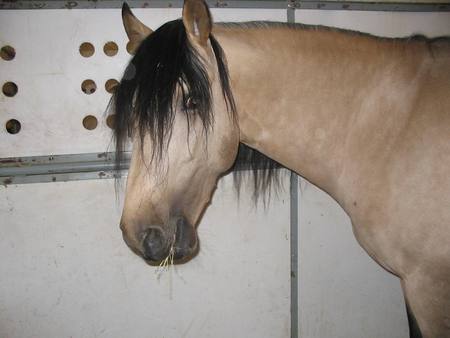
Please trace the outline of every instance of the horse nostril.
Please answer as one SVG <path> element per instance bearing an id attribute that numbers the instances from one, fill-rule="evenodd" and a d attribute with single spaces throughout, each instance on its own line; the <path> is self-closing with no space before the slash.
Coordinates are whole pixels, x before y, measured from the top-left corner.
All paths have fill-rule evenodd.
<path id="1" fill-rule="evenodd" d="M 195 228 L 187 222 L 187 221 L 184 217 L 180 217 L 176 219 L 176 223 L 175 248 L 175 260 L 183 260 L 192 258 L 195 254 L 197 249 L 197 236 Z"/>
<path id="2" fill-rule="evenodd" d="M 162 231 L 156 228 L 150 228 L 145 236 L 143 243 L 144 258 L 150 260 L 154 261 L 158 261 L 162 260 L 167 257 L 168 253 L 168 247 L 167 242 Z"/>

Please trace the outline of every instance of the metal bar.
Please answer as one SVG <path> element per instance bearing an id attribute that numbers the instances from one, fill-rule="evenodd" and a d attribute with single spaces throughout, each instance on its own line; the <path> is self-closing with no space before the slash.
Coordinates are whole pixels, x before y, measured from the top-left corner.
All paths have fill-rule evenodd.
<path id="1" fill-rule="evenodd" d="M 0 158 L 0 185 L 22 184 L 44 182 L 56 182 L 77 180 L 96 179 L 115 178 L 118 173 L 115 170 L 115 154 L 111 152 L 103 153 L 87 153 L 81 154 L 59 155 L 7 158 Z M 252 169 L 250 163 L 244 158 L 238 156 L 232 170 L 235 171 L 242 171 Z M 123 163 L 120 169 L 121 177 L 126 175 L 131 157 L 131 152 L 123 152 Z M 260 169 L 264 169 L 262 162 Z"/>
<path id="2" fill-rule="evenodd" d="M 383 2 L 363 1 L 328 1 L 306 0 L 280 0 L 276 1 L 262 0 L 249 0 L 245 1 L 231 0 L 206 0 L 211 8 L 255 8 L 278 9 L 292 8 L 301 9 L 338 10 L 375 11 L 396 11 L 421 12 L 450 11 L 450 0 L 437 0 L 433 2 L 414 3 L 400 0 L 396 2 L 387 1 Z M 20 1 L 0 0 L 0 9 L 84 9 L 96 9 L 119 8 L 123 5 L 123 0 L 101 0 L 93 1 L 89 0 L 67 1 Z M 129 5 L 134 8 L 181 8 L 183 4 L 182 0 L 151 1 L 140 0 L 136 1 L 128 1 Z"/>
<path id="3" fill-rule="evenodd" d="M 113 179 L 118 177 L 125 178 L 127 177 L 127 171 L 122 171 L 120 175 L 118 175 L 114 172 L 110 171 L 95 171 L 93 172 L 67 173 L 48 174 L 36 175 L 26 175 L 18 176 L 0 177 L 0 184 L 5 186 L 22 184 L 41 183 L 61 182 L 76 181 L 88 180 L 109 179 Z"/>
<path id="4" fill-rule="evenodd" d="M 322 1 L 298 0 L 289 2 L 289 6 L 298 9 L 335 10 L 367 11 L 378 11 L 401 12 L 446 12 L 450 11 L 450 2 L 432 3 L 425 3 L 383 2 L 346 1 Z"/>
<path id="5" fill-rule="evenodd" d="M 63 155 L 57 155 L 26 157 L 10 158 L 0 159 L 0 184 L 6 185 L 45 182 L 55 182 L 77 180 L 95 179 L 114 178 L 117 174 L 115 171 L 115 157 L 114 153 L 85 153 L 87 154 Z M 124 152 L 124 164 L 121 168 L 121 173 L 126 174 L 131 156 L 130 152 Z"/>
<path id="6" fill-rule="evenodd" d="M 291 271 L 291 338 L 298 338 L 298 302 L 299 304 L 298 295 L 298 221 L 298 177 L 295 172 L 291 172 L 290 185 L 290 229 Z"/>
<path id="7" fill-rule="evenodd" d="M 67 1 L 8 1 L 2 0 L 0 3 L 0 9 L 96 9 L 117 8 L 121 8 L 124 1 L 120 0 L 99 0 L 95 1 L 89 0 Z M 211 8 L 280 8 L 282 9 L 287 7 L 287 0 L 250 0 L 244 1 L 230 0 L 205 0 Z M 139 0 L 137 1 L 127 1 L 130 7 L 135 8 L 182 8 L 183 4 L 183 0 L 165 0 L 143 1 Z"/>
<path id="8" fill-rule="evenodd" d="M 291 299 L 290 306 L 291 338 L 298 338 L 299 333 L 298 330 L 298 308 L 299 304 L 298 293 L 298 177 L 295 172 L 291 172 L 290 181 L 290 301 Z M 287 23 L 295 23 L 295 15 L 296 7 L 289 7 L 287 10 Z"/>
<path id="9" fill-rule="evenodd" d="M 115 153 L 83 153 L 85 154 L 65 155 L 53 155 L 28 157 L 8 158 L 0 159 L 0 176 L 17 175 L 33 175 L 61 173 L 95 171 L 99 169 L 113 170 L 115 158 Z M 131 154 L 130 152 L 124 152 L 124 161 L 129 162 Z"/>

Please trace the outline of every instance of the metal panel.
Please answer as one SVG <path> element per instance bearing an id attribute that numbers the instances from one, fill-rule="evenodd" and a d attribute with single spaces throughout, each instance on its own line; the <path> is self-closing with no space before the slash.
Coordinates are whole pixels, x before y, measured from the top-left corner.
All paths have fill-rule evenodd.
<path id="1" fill-rule="evenodd" d="M 0 262 L 0 337 L 17 338 L 45 337 L 50 338 L 72 337 L 139 338 L 159 337 L 172 338 L 222 338 L 235 337 L 260 338 L 289 338 L 289 214 L 288 191 L 279 194 L 279 199 L 271 201 L 271 208 L 266 210 L 261 205 L 255 208 L 251 198 L 252 192 L 244 188 L 239 201 L 236 197 L 232 178 L 228 176 L 220 182 L 212 202 L 198 227 L 201 249 L 198 257 L 188 264 L 162 273 L 159 279 L 156 268 L 148 266 L 128 249 L 123 241 L 119 227 L 121 205 L 116 202 L 114 182 L 110 180 L 97 180 L 49 184 L 40 184 L 0 187 L 0 254 L 3 258 Z"/>
<path id="2" fill-rule="evenodd" d="M 0 158 L 31 156 L 41 156 L 60 154 L 100 153 L 112 150 L 112 134 L 106 123 L 106 108 L 111 95 L 104 88 L 107 79 L 120 79 L 126 64 L 131 59 L 125 48 L 127 39 L 122 26 L 120 10 L 108 9 L 100 11 L 83 9 L 74 11 L 54 10 L 24 11 L 0 11 L 0 45 L 12 45 L 16 50 L 16 57 L 11 61 L 0 60 L 0 82 L 13 81 L 18 85 L 18 94 L 13 97 L 0 97 Z M 247 10 L 215 9 L 213 13 L 216 20 L 222 20 L 232 17 L 236 20 L 265 20 L 286 21 L 285 10 L 254 10 L 249 13 Z M 136 9 L 134 13 L 151 27 L 155 29 L 167 21 L 179 18 L 181 14 L 181 9 Z M 14 135 L 8 134 L 4 128 L 5 122 L 13 118 L 19 120 L 22 125 L 21 133 Z M 98 120 L 98 127 L 93 130 L 86 130 L 81 123 L 85 115 L 94 115 Z M 80 56 L 79 47 L 84 42 L 89 42 L 96 48 L 93 56 L 87 58 Z M 94 94 L 87 95 L 81 91 L 82 81 L 92 79 L 98 86 Z M 112 57 L 105 55 L 103 48 L 108 41 L 114 41 L 118 47 L 118 54 Z"/>
<path id="3" fill-rule="evenodd" d="M 112 168 L 112 154 L 103 155 L 112 148 L 112 134 L 106 123 L 106 109 L 110 96 L 103 87 L 106 81 L 111 78 L 119 79 L 130 57 L 125 48 L 127 40 L 121 23 L 120 10 L 111 9 L 102 11 L 92 10 L 67 11 L 63 10 L 19 11 L 0 11 L 0 45 L 12 45 L 16 50 L 16 57 L 11 61 L 0 60 L 0 82 L 13 81 L 19 86 L 19 92 L 14 98 L 2 97 L 0 101 L 0 123 L 4 126 L 7 120 L 14 118 L 23 124 L 20 133 L 13 135 L 7 133 L 5 129 L 0 129 L 0 182 L 6 185 L 22 183 L 52 182 L 113 177 Z M 212 8 L 216 20 L 222 21 L 267 20 L 286 21 L 286 10 L 259 9 L 250 12 L 246 10 Z M 181 13 L 180 9 L 135 9 L 136 14 L 154 29 L 168 20 L 178 18 Z M 81 91 L 81 82 L 86 79 L 93 79 L 97 84 L 97 91 L 89 96 Z M 82 57 L 78 50 L 82 42 L 91 42 L 95 48 L 94 56 L 87 58 Z M 93 130 L 85 130 L 81 120 L 89 114 L 98 118 L 98 127 Z M 102 49 L 107 41 L 115 41 L 119 49 L 115 57 L 106 56 Z M 245 165 L 238 168 L 246 169 Z"/>

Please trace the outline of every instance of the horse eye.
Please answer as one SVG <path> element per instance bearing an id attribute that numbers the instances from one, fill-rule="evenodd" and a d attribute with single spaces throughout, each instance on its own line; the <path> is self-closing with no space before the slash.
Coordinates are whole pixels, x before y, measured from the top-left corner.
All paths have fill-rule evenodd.
<path id="1" fill-rule="evenodd" d="M 192 97 L 188 97 L 185 103 L 185 105 L 186 109 L 191 110 L 195 109 L 197 107 L 197 103 L 196 102 Z"/>

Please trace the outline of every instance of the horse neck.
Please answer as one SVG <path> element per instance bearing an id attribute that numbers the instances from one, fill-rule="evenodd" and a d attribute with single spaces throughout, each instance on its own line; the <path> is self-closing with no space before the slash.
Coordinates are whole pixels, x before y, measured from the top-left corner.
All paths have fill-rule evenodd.
<path id="1" fill-rule="evenodd" d="M 217 27 L 215 33 L 226 54 L 234 93 L 238 110 L 241 141 L 296 172 L 337 198 L 340 190 L 340 178 L 348 159 L 349 145 L 356 145 L 360 142 L 367 143 L 373 128 L 386 121 L 376 116 L 358 134 L 361 140 L 354 138 L 353 124 L 361 107 L 384 94 L 373 90 L 374 86 L 381 89 L 380 81 L 404 60 L 404 48 L 389 48 L 389 42 L 367 36 L 327 30 L 295 29 L 287 27 L 253 28 L 229 28 Z M 385 91 L 393 89 L 388 86 Z"/>

